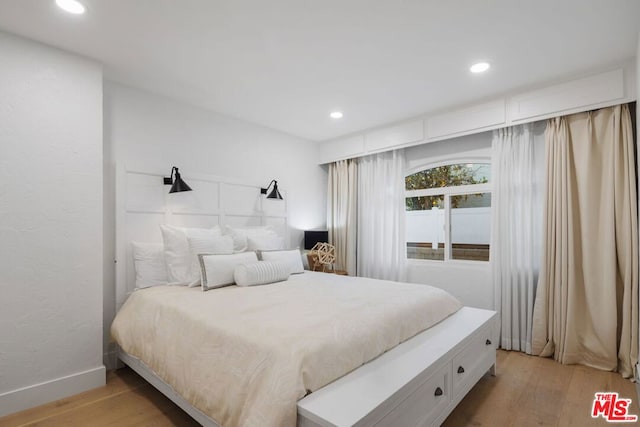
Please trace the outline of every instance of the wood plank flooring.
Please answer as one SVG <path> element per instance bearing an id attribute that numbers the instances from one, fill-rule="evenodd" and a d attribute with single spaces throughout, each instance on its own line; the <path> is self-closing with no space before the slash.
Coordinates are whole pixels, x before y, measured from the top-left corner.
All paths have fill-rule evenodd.
<path id="1" fill-rule="evenodd" d="M 601 391 L 617 391 L 621 397 L 632 399 L 631 414 L 640 415 L 635 384 L 622 378 L 618 373 L 605 372 L 578 365 L 562 365 L 551 359 L 530 356 L 517 352 L 497 351 L 497 375 L 493 377 L 487 375 L 481 379 L 443 424 L 447 427 L 466 426 L 516 426 L 520 427 L 537 426 L 579 427 L 611 425 L 602 418 L 592 419 L 591 412 L 594 394 Z"/>
<path id="2" fill-rule="evenodd" d="M 591 419 L 591 407 L 595 391 L 616 391 L 623 397 L 633 399 L 632 414 L 640 415 L 634 384 L 614 373 L 598 371 L 587 367 L 561 365 L 552 360 L 529 356 L 515 352 L 497 351 L 498 367 L 497 376 L 484 376 L 442 425 L 447 427 L 468 426 L 560 426 L 602 426 L 609 425 L 604 419 Z M 191 418 L 131 370 L 126 368 L 107 374 L 107 385 L 75 396 L 11 415 L 0 419 L 0 427 L 33 426 L 125 426 L 199 426 Z"/>

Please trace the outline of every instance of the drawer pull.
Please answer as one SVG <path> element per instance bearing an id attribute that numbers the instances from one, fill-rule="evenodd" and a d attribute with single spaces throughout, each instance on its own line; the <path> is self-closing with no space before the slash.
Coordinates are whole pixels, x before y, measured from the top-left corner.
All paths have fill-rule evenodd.
<path id="1" fill-rule="evenodd" d="M 458 374 L 464 373 L 465 371 L 463 367 L 461 366 L 460 365 L 457 371 Z"/>
<path id="2" fill-rule="evenodd" d="M 487 346 L 492 344 L 491 340 L 489 339 L 487 339 L 485 343 Z"/>
<path id="3" fill-rule="evenodd" d="M 439 387 L 437 387 L 434 394 L 436 396 L 441 396 L 443 394 L 443 390 Z"/>

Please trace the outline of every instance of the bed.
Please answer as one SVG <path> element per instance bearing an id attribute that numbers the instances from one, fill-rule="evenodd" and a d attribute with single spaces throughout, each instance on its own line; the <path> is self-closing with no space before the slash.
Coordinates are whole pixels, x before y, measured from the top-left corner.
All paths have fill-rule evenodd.
<path id="1" fill-rule="evenodd" d="M 253 426 L 439 425 L 486 371 L 495 372 L 496 312 L 464 307 L 443 291 L 427 286 L 347 277 L 324 273 L 306 272 L 279 283 L 249 288 L 229 287 L 203 292 L 197 288 L 162 286 L 132 292 L 130 262 L 119 262 L 117 292 L 119 311 L 113 325 L 113 335 L 119 345 L 119 359 L 136 371 L 203 425 Z M 119 181 L 128 192 L 119 192 L 117 235 L 118 258 L 131 258 L 127 248 L 130 241 L 150 237 L 157 224 L 179 218 L 194 218 L 200 226 L 205 218 L 216 222 L 235 221 L 282 224 L 286 233 L 286 204 L 281 214 L 261 207 L 252 212 L 222 208 L 224 195 L 226 185 L 249 186 L 202 178 L 203 182 L 217 187 L 218 209 L 207 212 L 171 208 L 165 198 L 163 207 L 152 209 L 140 207 L 140 192 L 148 193 L 154 174 L 126 171 Z"/>

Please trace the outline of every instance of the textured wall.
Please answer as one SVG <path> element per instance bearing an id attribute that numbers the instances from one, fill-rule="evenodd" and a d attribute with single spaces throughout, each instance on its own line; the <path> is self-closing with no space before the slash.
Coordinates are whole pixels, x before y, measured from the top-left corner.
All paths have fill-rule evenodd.
<path id="1" fill-rule="evenodd" d="M 20 38 L 0 32 L 0 206 L 0 415 L 97 386 L 104 382 L 102 359 L 102 260 L 103 246 L 102 221 L 102 69 L 93 62 Z M 68 376 L 57 385 L 55 381 Z"/>

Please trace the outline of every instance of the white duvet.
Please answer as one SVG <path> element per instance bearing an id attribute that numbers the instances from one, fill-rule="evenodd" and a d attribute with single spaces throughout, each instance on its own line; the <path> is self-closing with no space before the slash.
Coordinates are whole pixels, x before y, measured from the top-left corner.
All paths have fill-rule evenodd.
<path id="1" fill-rule="evenodd" d="M 285 281 L 264 286 L 244 287 L 231 286 L 204 292 L 199 288 L 161 286 L 135 291 L 119 311 L 112 325 L 111 334 L 125 352 L 140 359 L 194 406 L 223 426 L 296 426 L 296 401 L 353 370 L 457 311 L 462 305 L 448 293 L 434 287 L 308 272 Z"/>

